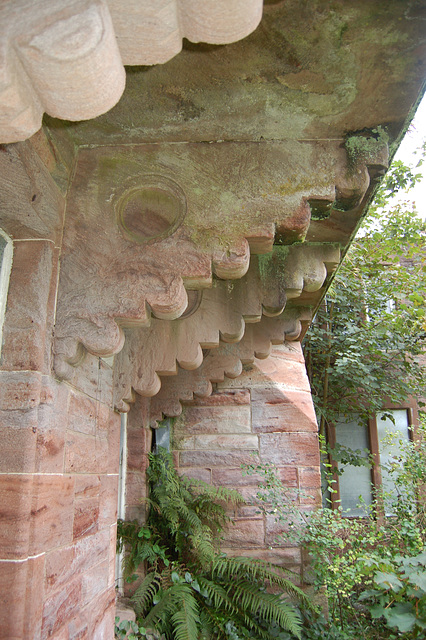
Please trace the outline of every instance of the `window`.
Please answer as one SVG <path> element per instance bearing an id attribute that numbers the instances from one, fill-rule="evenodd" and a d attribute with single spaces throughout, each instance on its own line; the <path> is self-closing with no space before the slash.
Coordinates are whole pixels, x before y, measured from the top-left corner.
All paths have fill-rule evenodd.
<path id="1" fill-rule="evenodd" d="M 400 440 L 411 440 L 411 434 L 413 411 L 412 407 L 385 410 L 368 421 L 368 425 L 360 425 L 355 418 L 349 422 L 342 422 L 329 429 L 328 440 L 332 448 L 358 450 L 358 454 L 367 460 L 372 453 L 374 461 L 373 466 L 354 465 L 346 464 L 341 475 L 336 473 L 334 486 L 335 492 L 330 495 L 332 506 L 340 505 L 349 517 L 363 516 L 365 511 L 361 503 L 368 505 L 372 504 L 374 490 L 382 489 L 387 493 L 393 493 L 395 488 L 392 480 L 383 468 L 400 450 L 397 443 Z M 395 441 L 390 447 L 389 440 L 389 434 L 396 435 Z M 329 459 L 334 467 L 339 468 L 339 461 Z M 385 515 L 391 515 L 390 510 L 385 507 Z"/>

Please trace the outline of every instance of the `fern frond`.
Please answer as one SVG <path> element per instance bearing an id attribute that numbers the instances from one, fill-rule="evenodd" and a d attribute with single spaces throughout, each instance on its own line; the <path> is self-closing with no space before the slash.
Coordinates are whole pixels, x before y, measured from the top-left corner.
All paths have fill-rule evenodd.
<path id="1" fill-rule="evenodd" d="M 285 570 L 278 566 L 270 564 L 258 559 L 247 557 L 238 557 L 217 556 L 212 567 L 212 576 L 221 577 L 225 577 L 229 579 L 250 577 L 250 580 L 262 583 L 268 583 L 279 588 L 284 592 L 291 596 L 296 598 L 310 609 L 312 606 L 309 600 L 302 590 L 292 583 L 289 579 L 285 578 L 283 574 Z"/>
<path id="2" fill-rule="evenodd" d="M 134 604 L 136 612 L 140 615 L 143 615 L 146 610 L 151 603 L 160 586 L 160 582 L 161 576 L 154 571 L 152 571 L 146 575 L 143 581 L 136 590 L 131 599 Z"/>
<path id="3" fill-rule="evenodd" d="M 198 604 L 194 596 L 193 590 L 188 585 L 180 584 L 174 589 L 175 593 L 176 603 L 178 610 L 172 615 L 171 620 L 174 632 L 174 638 L 177 640 L 198 640 L 198 625 L 199 621 L 198 610 Z"/>
<path id="4" fill-rule="evenodd" d="M 279 595 L 269 593 L 259 590 L 258 586 L 246 581 L 241 581 L 230 586 L 228 590 L 228 594 L 232 594 L 232 598 L 238 602 L 242 609 L 247 611 L 251 611 L 252 615 L 257 615 L 268 622 L 276 621 L 283 629 L 288 631 L 300 638 L 301 619 L 295 609 L 290 605 L 281 599 Z"/>
<path id="5" fill-rule="evenodd" d="M 201 631 L 201 636 L 203 640 L 228 640 L 229 636 L 226 632 L 223 622 L 218 615 L 215 609 L 207 605 L 205 600 L 200 600 L 200 612 L 199 612 Z"/>

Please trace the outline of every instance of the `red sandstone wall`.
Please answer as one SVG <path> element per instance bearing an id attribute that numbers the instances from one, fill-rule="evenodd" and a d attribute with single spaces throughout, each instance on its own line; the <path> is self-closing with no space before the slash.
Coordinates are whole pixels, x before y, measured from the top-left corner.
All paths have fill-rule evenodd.
<path id="1" fill-rule="evenodd" d="M 6 195 L 9 207 L 3 210 L 0 225 L 14 241 L 14 255 L 3 335 L 3 347 L 0 366 L 0 435 L 2 446 L 0 461 L 0 638 L 6 640 L 110 640 L 113 636 L 115 601 L 114 574 L 119 437 L 120 417 L 112 411 L 112 371 L 104 362 L 89 357 L 70 384 L 59 383 L 52 375 L 51 360 L 52 339 L 62 227 L 64 219 L 64 200 L 40 157 L 27 142 L 2 151 L 0 169 L 10 190 Z"/>
<path id="2" fill-rule="evenodd" d="M 181 472 L 217 485 L 222 485 L 238 489 L 248 499 L 256 493 L 257 477 L 242 475 L 241 464 L 257 462 L 275 464 L 285 487 L 296 489 L 294 499 L 299 509 L 310 510 L 320 503 L 320 480 L 317 426 L 300 344 L 289 343 L 275 348 L 267 360 L 256 360 L 254 365 L 245 367 L 243 374 L 234 380 L 226 380 L 211 397 L 187 403 L 181 416 L 175 424 L 174 441 L 176 460 Z M 303 569 L 300 551 L 294 544 L 276 543 L 276 536 L 280 531 L 273 518 L 257 514 L 254 506 L 247 505 L 239 508 L 234 515 L 235 526 L 230 528 L 223 547 L 229 554 L 259 557 L 286 566 L 299 573 L 301 583 Z"/>

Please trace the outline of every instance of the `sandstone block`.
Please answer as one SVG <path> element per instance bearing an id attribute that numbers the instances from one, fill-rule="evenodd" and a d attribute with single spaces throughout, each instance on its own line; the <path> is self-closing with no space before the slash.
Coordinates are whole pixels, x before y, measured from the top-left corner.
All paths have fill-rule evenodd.
<path id="1" fill-rule="evenodd" d="M 109 408 L 104 404 L 81 393 L 77 394 L 71 391 L 69 400 L 68 417 L 68 421 L 67 428 L 72 431 L 83 433 L 89 435 L 94 435 L 99 432 L 106 431 L 108 426 L 109 412 Z"/>
<path id="2" fill-rule="evenodd" d="M 210 485 L 212 482 L 212 471 L 209 469 L 195 468 L 187 467 L 189 468 L 181 467 L 178 471 L 180 475 L 184 475 L 187 477 L 206 482 Z"/>
<path id="3" fill-rule="evenodd" d="M 0 495 L 0 544 L 5 558 L 17 558 L 36 554 L 71 541 L 72 532 L 74 481 L 69 477 L 57 475 L 39 476 L 20 475 L 19 474 L 1 476 Z"/>
<path id="4" fill-rule="evenodd" d="M 76 432 L 67 431 L 65 447 L 65 471 L 68 473 L 83 473 L 85 474 L 92 473 L 96 474 L 108 472 L 108 441 L 105 437 L 99 438 L 90 436 Z"/>
<path id="5" fill-rule="evenodd" d="M 33 638 L 37 640 L 40 636 L 43 601 L 43 590 L 42 586 L 45 560 L 43 555 L 17 563 L 0 560 L 0 591 L 1 595 L 0 618 L 0 639 L 5 640 L 20 640 L 24 638 Z"/>
<path id="6" fill-rule="evenodd" d="M 263 547 L 265 543 L 265 534 L 263 518 L 259 517 L 255 519 L 251 518 L 245 519 L 241 518 L 235 519 L 233 524 L 229 525 L 225 533 L 224 540 L 224 547 L 237 547 L 241 548 L 242 545 L 247 548 L 252 547 Z"/>
<path id="7" fill-rule="evenodd" d="M 230 403 L 210 406 L 199 406 L 197 401 L 197 405 L 185 408 L 184 419 L 183 424 L 178 422 L 177 432 L 183 431 L 188 435 L 222 433 L 220 434 L 233 433 L 238 433 L 245 434 L 251 432 L 251 413 L 249 404 L 234 405 Z"/>
<path id="8" fill-rule="evenodd" d="M 15 241 L 12 271 L 10 279 L 5 320 L 3 330 L 2 369 L 17 370 L 38 371 L 46 374 L 50 372 L 50 359 L 57 276 L 58 252 L 51 241 Z"/>
<path id="9" fill-rule="evenodd" d="M 118 485 L 118 475 L 105 475 L 101 477 L 99 501 L 99 517 L 98 522 L 100 528 L 108 527 L 116 522 L 117 518 Z"/>
<path id="10" fill-rule="evenodd" d="M 151 448 L 151 441 L 152 437 L 151 430 L 141 427 L 133 427 L 127 426 L 127 466 L 128 470 L 139 471 L 142 473 L 146 472 L 147 462 L 148 464 L 147 455 Z"/>
<path id="11" fill-rule="evenodd" d="M 185 450 L 201 450 L 220 451 L 224 449 L 246 449 L 258 450 L 258 437 L 254 435 L 237 435 L 229 434 L 207 435 L 203 434 L 201 435 L 178 439 L 178 448 Z"/>
<path id="12" fill-rule="evenodd" d="M 27 371 L 19 371 L 15 372 L 4 371 L 0 371 L 0 410 L 28 410 L 36 407 L 40 404 L 42 385 L 42 377 L 39 373 Z"/>
<path id="13" fill-rule="evenodd" d="M 84 536 L 95 533 L 98 529 L 99 511 L 99 497 L 93 498 L 85 498 L 76 500 L 74 508 L 73 533 L 73 539 L 75 540 Z"/>
<path id="14" fill-rule="evenodd" d="M 65 584 L 63 588 L 56 592 L 45 600 L 43 608 L 43 615 L 41 635 L 41 640 L 46 640 L 59 631 L 62 631 L 61 627 L 68 623 L 78 612 L 81 606 L 81 576 Z"/>
<path id="15" fill-rule="evenodd" d="M 229 406 L 233 407 L 237 405 L 250 405 L 250 391 L 247 389 L 234 389 L 228 390 L 222 388 L 220 392 L 215 392 L 211 395 L 205 398 L 197 398 L 192 402 L 188 402 L 186 406 L 205 407 L 214 407 Z"/>
<path id="16" fill-rule="evenodd" d="M 289 391 L 282 385 L 278 385 L 274 388 L 256 388 L 252 390 L 252 411 L 253 431 L 257 433 L 278 432 L 283 431 L 287 432 L 294 431 L 317 432 L 317 424 L 311 395 L 307 392 Z"/>
<path id="17" fill-rule="evenodd" d="M 259 435 L 260 445 L 260 456 L 262 461 L 267 462 L 271 462 L 279 466 L 293 465 L 300 466 L 319 466 L 319 448 L 317 435 L 312 433 L 272 433 Z"/>
<path id="18" fill-rule="evenodd" d="M 109 558 L 101 563 L 92 567 L 83 573 L 82 578 L 82 602 L 90 602 L 100 593 L 106 590 L 108 586 L 109 564 Z"/>
<path id="19" fill-rule="evenodd" d="M 45 593 L 49 596 L 55 592 L 63 589 L 66 585 L 79 577 L 87 569 L 102 562 L 108 553 L 110 539 L 108 530 L 104 529 L 90 536 L 83 537 L 73 543 L 51 551 L 46 554 Z"/>
<path id="20" fill-rule="evenodd" d="M 257 450 L 232 449 L 228 450 L 218 451 L 184 451 L 179 453 L 179 467 L 185 467 L 190 466 L 207 468 L 218 467 L 234 467 L 243 464 L 247 464 L 256 463 L 259 458 Z"/>

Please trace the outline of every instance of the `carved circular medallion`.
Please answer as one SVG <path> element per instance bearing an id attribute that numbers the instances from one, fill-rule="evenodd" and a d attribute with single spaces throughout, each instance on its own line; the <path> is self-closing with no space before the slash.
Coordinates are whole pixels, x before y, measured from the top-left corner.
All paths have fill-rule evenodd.
<path id="1" fill-rule="evenodd" d="M 128 240 L 139 243 L 149 243 L 158 241 L 173 234 L 181 224 L 185 216 L 187 207 L 185 194 L 178 184 L 171 180 L 162 176 L 150 175 L 142 178 L 137 185 L 128 190 L 120 196 L 115 205 L 117 220 L 122 232 Z"/>

